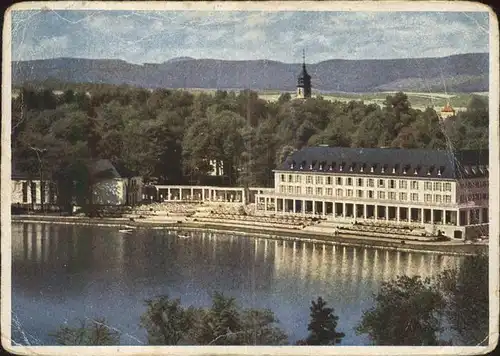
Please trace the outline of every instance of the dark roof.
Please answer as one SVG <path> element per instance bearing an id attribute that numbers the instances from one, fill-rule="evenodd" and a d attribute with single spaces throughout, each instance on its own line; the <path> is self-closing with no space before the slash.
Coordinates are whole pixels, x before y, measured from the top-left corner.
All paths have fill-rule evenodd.
<path id="1" fill-rule="evenodd" d="M 348 174 L 360 174 L 417 177 L 431 177 L 447 179 L 453 179 L 483 177 L 488 175 L 488 150 L 467 150 L 452 152 L 445 150 L 413 149 L 379 148 L 352 148 L 319 146 L 321 147 L 308 147 L 290 154 L 277 171 L 305 171 Z"/>
<path id="2" fill-rule="evenodd" d="M 123 163 L 117 162 L 118 163 L 114 163 L 114 166 L 119 175 L 124 178 L 128 178 L 135 177 L 139 176 L 138 172 L 128 169 Z"/>
<path id="3" fill-rule="evenodd" d="M 101 180 L 118 178 L 122 178 L 110 160 L 106 159 L 99 159 L 91 162 L 87 164 L 88 169 L 91 176 L 96 180 Z"/>

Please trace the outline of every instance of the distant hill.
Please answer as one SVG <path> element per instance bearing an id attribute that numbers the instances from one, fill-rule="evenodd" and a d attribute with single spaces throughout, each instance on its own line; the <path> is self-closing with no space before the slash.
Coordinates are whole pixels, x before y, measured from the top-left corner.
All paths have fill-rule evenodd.
<path id="1" fill-rule="evenodd" d="M 64 82 L 83 83 L 81 82 L 116 84 L 125 84 L 148 88 L 240 89 L 291 91 L 295 89 L 297 75 L 300 71 L 301 64 L 292 64 L 266 60 L 235 61 L 211 59 L 195 59 L 188 57 L 178 57 L 162 63 L 132 64 L 122 60 L 104 59 L 58 58 L 42 60 L 12 62 L 13 84 L 18 85 L 27 82 L 38 82 L 52 79 Z M 443 91 L 456 92 L 488 92 L 489 58 L 488 53 L 470 53 L 438 58 L 403 59 L 381 60 L 329 60 L 306 66 L 312 77 L 313 89 L 324 92 L 342 92 L 361 93 L 383 91 Z"/>

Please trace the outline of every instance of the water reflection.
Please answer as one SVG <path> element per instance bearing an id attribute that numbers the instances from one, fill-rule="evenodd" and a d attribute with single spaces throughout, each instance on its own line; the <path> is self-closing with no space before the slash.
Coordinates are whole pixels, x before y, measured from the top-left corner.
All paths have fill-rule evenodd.
<path id="1" fill-rule="evenodd" d="M 144 310 L 143 300 L 162 294 L 180 298 L 185 305 L 208 306 L 213 291 L 221 291 L 236 298 L 243 306 L 273 309 L 292 342 L 306 335 L 310 301 L 317 296 L 323 296 L 339 315 L 339 327 L 347 334 L 342 344 L 351 345 L 366 343 L 363 338 L 355 334 L 352 328 L 359 319 L 363 310 L 370 306 L 372 293 L 376 292 L 381 282 L 402 274 L 429 277 L 445 268 L 458 266 L 461 259 L 456 257 L 331 245 L 298 241 L 272 240 L 209 232 L 189 232 L 189 238 L 179 238 L 174 231 L 138 229 L 129 234 L 119 233 L 118 228 L 39 224 L 12 224 L 13 288 L 13 309 L 25 329 L 45 343 L 51 342 L 47 330 L 52 330 L 65 322 L 88 316 L 105 316 L 111 324 L 144 341 L 144 333 L 138 325 L 140 316 Z M 122 340 L 126 343 L 134 344 L 133 340 Z"/>

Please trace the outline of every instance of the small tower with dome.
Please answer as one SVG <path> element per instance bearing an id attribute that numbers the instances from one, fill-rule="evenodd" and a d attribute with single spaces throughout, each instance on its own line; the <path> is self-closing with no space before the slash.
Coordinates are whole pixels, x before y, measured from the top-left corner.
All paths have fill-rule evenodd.
<path id="1" fill-rule="evenodd" d="M 303 99 L 312 97 L 311 96 L 311 76 L 307 73 L 305 61 L 305 51 L 303 51 L 303 61 L 302 70 L 299 76 L 298 77 L 297 88 L 296 97 L 299 99 Z"/>
<path id="2" fill-rule="evenodd" d="M 447 102 L 447 104 L 442 109 L 440 113 L 441 118 L 444 120 L 450 117 L 451 117 L 455 116 L 455 112 L 456 113 L 452 106 L 451 106 L 449 102 Z"/>

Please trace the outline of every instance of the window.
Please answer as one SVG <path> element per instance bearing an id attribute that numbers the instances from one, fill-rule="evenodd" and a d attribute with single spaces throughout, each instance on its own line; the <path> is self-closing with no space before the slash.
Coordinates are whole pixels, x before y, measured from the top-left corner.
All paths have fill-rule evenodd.
<path id="1" fill-rule="evenodd" d="M 280 186 L 280 193 L 286 193 L 286 186 Z"/>
<path id="2" fill-rule="evenodd" d="M 424 202 L 428 203 L 431 202 L 432 202 L 432 194 L 424 194 Z"/>
<path id="3" fill-rule="evenodd" d="M 294 187 L 292 186 L 288 186 L 288 193 L 293 193 L 294 189 Z"/>
<path id="4" fill-rule="evenodd" d="M 316 188 L 316 195 L 322 195 L 323 193 L 323 189 L 321 187 L 317 187 L 319 188 Z"/>
<path id="5" fill-rule="evenodd" d="M 333 194 L 333 189 L 331 188 L 326 188 L 326 195 L 332 196 Z"/>
<path id="6" fill-rule="evenodd" d="M 451 183 L 447 182 L 448 183 L 443 183 L 443 190 L 446 191 L 451 191 Z"/>
<path id="7" fill-rule="evenodd" d="M 432 189 L 432 182 L 424 182 L 424 190 L 429 191 L 433 190 Z"/>
<path id="8" fill-rule="evenodd" d="M 374 187 L 374 179 L 371 178 L 367 180 L 369 181 L 367 182 L 369 187 Z"/>
<path id="9" fill-rule="evenodd" d="M 313 193 L 313 188 L 311 187 L 306 187 L 306 194 L 308 195 L 312 195 Z"/>
<path id="10" fill-rule="evenodd" d="M 351 186 L 352 186 L 352 179 L 353 178 L 349 177 L 348 176 L 346 185 Z"/>
<path id="11" fill-rule="evenodd" d="M 418 181 L 411 181 L 411 189 L 414 190 L 418 190 L 419 188 L 419 186 Z"/>
<path id="12" fill-rule="evenodd" d="M 326 184 L 329 185 L 333 184 L 333 178 L 331 176 L 327 176 L 326 179 Z"/>
<path id="13" fill-rule="evenodd" d="M 343 195 L 343 190 L 341 189 L 336 189 L 336 196 L 338 197 L 342 197 Z"/>
<path id="14" fill-rule="evenodd" d="M 378 194 L 378 199 L 383 200 L 385 200 L 385 192 L 379 191 Z"/>
<path id="15" fill-rule="evenodd" d="M 441 203 L 442 201 L 442 196 L 438 194 L 434 195 L 434 201 L 437 203 Z"/>
<path id="16" fill-rule="evenodd" d="M 353 195 L 353 190 L 351 189 L 347 189 L 347 195 L 348 197 L 352 197 Z"/>
<path id="17" fill-rule="evenodd" d="M 407 201 L 408 197 L 407 199 L 407 193 L 400 193 L 399 196 L 399 200 L 403 201 Z"/>
<path id="18" fill-rule="evenodd" d="M 295 189 L 295 193 L 297 194 L 301 194 L 301 187 L 300 186 L 296 186 Z"/>
<path id="19" fill-rule="evenodd" d="M 389 192 L 388 196 L 389 198 L 389 200 L 396 200 L 396 192 Z"/>
<path id="20" fill-rule="evenodd" d="M 26 182 L 22 182 L 22 195 L 23 203 L 27 203 L 28 201 L 28 183 Z"/>
<path id="21" fill-rule="evenodd" d="M 420 201 L 419 200 L 418 193 L 412 193 L 411 196 L 411 201 L 416 202 Z"/>
<path id="22" fill-rule="evenodd" d="M 363 196 L 363 191 L 361 190 L 357 190 L 357 194 L 355 195 L 359 198 L 362 198 Z"/>
<path id="23" fill-rule="evenodd" d="M 312 184 L 312 176 L 306 176 L 306 184 Z"/>
<path id="24" fill-rule="evenodd" d="M 288 182 L 291 183 L 293 182 L 293 175 L 289 174 L 291 175 L 288 175 Z"/>
<path id="25" fill-rule="evenodd" d="M 482 199 L 485 200 L 489 199 L 488 198 L 488 194 L 487 193 L 483 193 L 482 195 Z"/>
<path id="26" fill-rule="evenodd" d="M 362 178 L 358 178 L 357 181 L 357 186 L 359 187 L 363 187 L 363 180 Z"/>
<path id="27" fill-rule="evenodd" d="M 392 179 L 390 179 L 389 182 L 389 188 L 391 189 L 395 189 L 396 187 L 396 180 Z"/>
<path id="28" fill-rule="evenodd" d="M 434 182 L 434 191 L 441 191 L 442 188 L 441 183 L 442 182 Z"/>
<path id="29" fill-rule="evenodd" d="M 368 198 L 373 199 L 374 197 L 374 192 L 373 190 L 369 190 L 367 193 L 368 193 Z"/>
<path id="30" fill-rule="evenodd" d="M 30 186 L 31 190 L 31 194 L 32 202 L 35 203 L 37 202 L 37 198 L 36 193 L 37 189 L 36 184 L 37 183 L 31 182 Z"/>
<path id="31" fill-rule="evenodd" d="M 378 187 L 381 188 L 385 187 L 385 183 L 383 179 L 379 179 L 378 182 Z"/>
<path id="32" fill-rule="evenodd" d="M 451 203 L 451 195 L 444 195 L 444 203 Z"/>
<path id="33" fill-rule="evenodd" d="M 316 176 L 316 184 L 318 185 L 322 185 L 323 183 L 323 177 L 321 176 Z"/>
<path id="34" fill-rule="evenodd" d="M 402 189 L 407 189 L 407 181 L 405 180 L 400 180 L 399 183 L 399 188 Z"/>
<path id="35" fill-rule="evenodd" d="M 342 185 L 342 177 L 336 177 L 336 185 Z"/>
<path id="36" fill-rule="evenodd" d="M 301 183 L 302 179 L 301 181 L 301 175 L 296 175 L 295 178 L 295 183 Z"/>
<path id="37" fill-rule="evenodd" d="M 286 178 L 284 174 L 281 174 L 281 182 L 286 182 Z"/>

